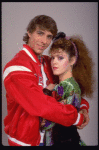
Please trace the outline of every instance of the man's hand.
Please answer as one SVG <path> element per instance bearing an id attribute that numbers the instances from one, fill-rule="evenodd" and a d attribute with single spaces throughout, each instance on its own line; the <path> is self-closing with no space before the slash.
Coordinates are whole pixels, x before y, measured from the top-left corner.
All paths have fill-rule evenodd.
<path id="1" fill-rule="evenodd" d="M 89 115 L 86 109 L 83 109 L 78 112 L 83 114 L 85 119 L 84 123 L 80 126 L 77 126 L 78 129 L 82 129 L 88 124 L 90 119 L 89 120 Z"/>

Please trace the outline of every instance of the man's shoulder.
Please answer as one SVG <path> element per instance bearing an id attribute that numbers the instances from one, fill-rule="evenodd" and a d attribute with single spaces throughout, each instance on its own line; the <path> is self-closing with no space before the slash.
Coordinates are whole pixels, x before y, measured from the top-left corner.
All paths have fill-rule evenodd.
<path id="1" fill-rule="evenodd" d="M 27 65 L 27 61 L 29 63 L 27 55 L 25 55 L 24 51 L 18 51 L 20 52 L 16 53 L 14 57 L 8 62 L 7 63 L 4 68 L 4 70 L 9 67 L 12 66 L 23 66 Z"/>
<path id="2" fill-rule="evenodd" d="M 43 55 L 43 57 L 47 59 L 52 59 L 47 55 Z"/>
<path id="3" fill-rule="evenodd" d="M 44 58 L 46 62 L 50 63 L 51 59 L 48 55 L 43 55 Z"/>

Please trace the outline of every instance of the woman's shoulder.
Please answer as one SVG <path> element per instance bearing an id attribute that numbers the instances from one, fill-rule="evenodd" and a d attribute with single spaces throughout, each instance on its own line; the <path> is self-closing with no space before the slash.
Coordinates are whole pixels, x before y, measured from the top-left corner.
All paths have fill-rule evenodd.
<path id="1" fill-rule="evenodd" d="M 73 93 L 77 93 L 81 94 L 80 86 L 79 85 L 73 77 L 69 78 L 68 78 L 61 82 L 60 85 L 61 86 L 63 87 L 64 91 L 65 92 L 69 94 L 72 92 Z"/>
<path id="2" fill-rule="evenodd" d="M 65 79 L 65 80 L 60 82 L 60 83 L 56 85 L 54 89 L 57 93 L 59 95 L 63 97 L 61 98 L 69 97 L 67 96 L 73 95 L 73 93 L 81 94 L 81 91 L 79 85 L 72 76 L 71 78 Z"/>

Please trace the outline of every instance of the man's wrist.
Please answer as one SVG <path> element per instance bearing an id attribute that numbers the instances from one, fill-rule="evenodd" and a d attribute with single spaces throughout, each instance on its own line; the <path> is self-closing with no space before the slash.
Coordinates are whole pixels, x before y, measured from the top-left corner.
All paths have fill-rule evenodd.
<path id="1" fill-rule="evenodd" d="M 82 113 L 85 114 L 83 113 L 88 113 L 87 109 L 81 109 Z"/>
<path id="2" fill-rule="evenodd" d="M 88 109 L 87 106 L 82 106 L 81 104 L 80 109 L 81 110 L 86 110 L 87 114 L 88 113 Z M 84 104 L 83 103 L 83 105 L 84 105 Z"/>
<path id="3" fill-rule="evenodd" d="M 82 113 L 78 113 L 78 116 L 76 121 L 73 125 L 79 126 L 83 124 L 81 123 L 83 123 L 85 119 L 84 120 L 84 115 Z"/>
<path id="4" fill-rule="evenodd" d="M 43 91 L 44 94 L 47 95 L 52 96 L 52 91 L 51 91 L 46 88 L 44 88 Z"/>

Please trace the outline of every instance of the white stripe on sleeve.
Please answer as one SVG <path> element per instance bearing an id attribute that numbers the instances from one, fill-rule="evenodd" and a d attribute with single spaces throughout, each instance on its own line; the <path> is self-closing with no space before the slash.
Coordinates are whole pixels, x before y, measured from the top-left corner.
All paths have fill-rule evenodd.
<path id="1" fill-rule="evenodd" d="M 87 107 L 87 105 L 86 104 L 82 104 L 81 106 L 80 104 L 80 108 L 84 106 Z"/>
<path id="2" fill-rule="evenodd" d="M 5 69 L 3 76 L 3 80 L 6 78 L 8 74 L 14 71 L 24 71 L 33 72 L 31 70 L 23 66 L 19 66 L 15 65 L 16 66 L 11 66 Z"/>
<path id="3" fill-rule="evenodd" d="M 80 114 L 78 112 L 78 116 L 76 122 L 72 125 L 77 125 L 79 122 L 80 118 Z"/>

